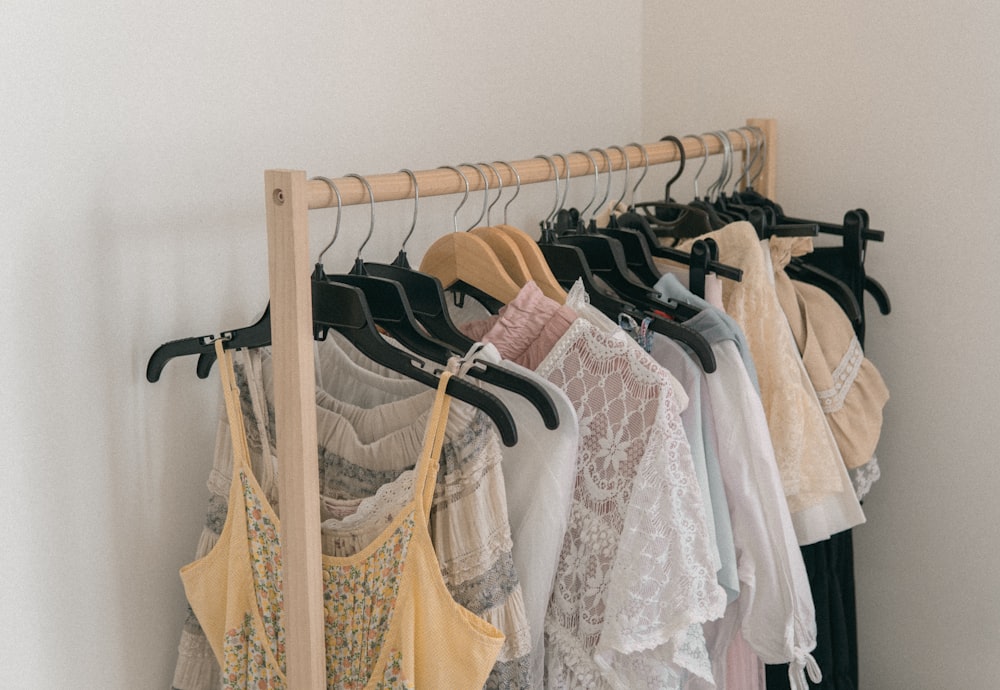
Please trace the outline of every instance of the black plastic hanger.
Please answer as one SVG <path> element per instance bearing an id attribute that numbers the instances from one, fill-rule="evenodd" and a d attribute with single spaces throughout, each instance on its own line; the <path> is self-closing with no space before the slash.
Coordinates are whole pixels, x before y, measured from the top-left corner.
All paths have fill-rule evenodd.
<path id="1" fill-rule="evenodd" d="M 359 280 L 358 276 L 368 276 L 395 281 L 401 288 L 410 314 L 416 318 L 419 311 L 418 306 L 427 304 L 429 309 L 433 311 L 434 288 L 441 294 L 440 283 L 435 278 L 410 270 L 405 250 L 406 244 L 415 229 L 419 191 L 416 187 L 416 176 L 411 170 L 404 170 L 411 178 L 415 186 L 415 201 L 413 219 L 410 229 L 403 241 L 397 257 L 391 266 L 385 266 L 366 263 L 361 258 L 361 251 L 371 236 L 374 224 L 374 201 L 367 180 L 360 176 L 356 176 L 369 190 L 371 220 L 368 238 L 358 251 L 358 255 L 351 272 L 354 277 L 347 280 L 348 284 L 356 284 Z M 444 339 L 431 332 L 451 353 L 465 353 L 474 343 L 455 329 L 455 333 Z M 321 178 L 329 185 L 338 198 L 338 211 L 336 225 L 332 238 L 320 254 L 316 269 L 317 273 L 322 273 L 321 263 L 323 255 L 334 243 L 339 233 L 340 217 L 340 194 L 333 182 L 325 178 Z M 397 306 L 398 311 L 404 311 L 404 307 Z M 447 316 L 447 309 L 442 311 Z M 425 324 L 421 321 L 421 325 L 426 328 Z"/>
<path id="2" fill-rule="evenodd" d="M 710 248 L 706 240 L 702 239 L 698 239 L 693 244 L 691 248 L 691 257 L 689 273 L 689 290 L 694 294 L 703 299 L 705 298 L 705 285 L 706 275 L 710 272 L 708 266 L 711 256 Z"/>
<path id="3" fill-rule="evenodd" d="M 661 275 L 654 262 L 648 244 L 642 236 L 634 230 L 620 227 L 617 222 L 617 214 L 611 213 L 607 227 L 598 229 L 593 221 L 589 227 L 580 222 L 576 223 L 576 234 L 598 234 L 617 240 L 621 245 L 624 252 L 626 264 L 639 280 L 652 287 L 660 279 Z M 648 156 L 644 145 L 633 143 L 628 146 L 635 146 L 641 151 L 643 162 L 643 172 L 631 190 L 633 197 L 648 171 Z M 628 160 L 626 156 L 626 177 L 622 195 L 615 205 L 615 209 L 622 203 L 628 190 Z M 596 198 L 597 184 L 597 170 L 595 162 L 595 175 L 594 198 Z M 595 200 L 592 199 L 579 215 L 586 211 Z"/>
<path id="4" fill-rule="evenodd" d="M 579 279 L 587 292 L 591 305 L 613 320 L 617 320 L 620 315 L 626 314 L 639 322 L 650 316 L 650 329 L 685 344 L 694 352 L 706 374 L 716 370 L 715 356 L 707 340 L 699 333 L 679 323 L 654 315 L 643 313 L 633 305 L 621 299 L 595 276 L 581 247 L 557 242 L 549 220 L 555 215 L 559 203 L 558 170 L 551 158 L 544 156 L 552 168 L 556 182 L 556 207 L 541 224 L 542 233 L 538 244 L 555 277 L 564 287 L 569 288 Z"/>
<path id="5" fill-rule="evenodd" d="M 751 209 L 747 219 L 754 227 L 760 239 L 768 239 L 772 237 L 814 237 L 818 235 L 818 226 L 813 223 L 773 223 L 773 216 L 764 208 L 756 207 Z"/>
<path id="6" fill-rule="evenodd" d="M 651 255 L 657 258 L 665 259 L 690 266 L 690 253 L 675 248 L 662 246 L 657 240 L 645 217 L 633 212 L 627 212 L 618 216 L 617 221 L 620 226 L 637 230 L 645 238 Z M 742 269 L 721 263 L 713 259 L 709 263 L 709 267 L 713 273 L 732 280 L 741 281 L 743 273 Z"/>
<path id="7" fill-rule="evenodd" d="M 863 345 L 865 330 L 863 305 L 865 292 L 872 294 L 881 313 L 888 314 L 891 310 L 891 304 L 884 288 L 875 280 L 866 275 L 864 263 L 867 242 L 864 238 L 869 215 L 862 208 L 846 212 L 843 225 L 844 229 L 842 247 L 818 247 L 810 254 L 799 258 L 803 263 L 820 268 L 837 277 L 847 284 L 861 307 L 862 319 L 854 324 L 856 334 Z"/>
<path id="8" fill-rule="evenodd" d="M 564 234 L 557 239 L 557 243 L 567 243 L 578 247 L 582 250 L 591 271 L 598 276 L 623 299 L 644 311 L 658 311 L 680 319 L 687 319 L 701 311 L 682 303 L 664 301 L 649 285 L 643 283 L 629 268 L 622 245 L 617 239 L 598 233 L 574 234 Z M 627 194 L 628 184 L 628 158 L 623 148 L 621 150 L 625 163 L 626 179 L 622 195 L 613 207 L 617 208 Z"/>
<path id="9" fill-rule="evenodd" d="M 378 333 L 362 292 L 357 287 L 314 279 L 312 283 L 313 317 L 317 336 L 322 336 L 327 328 L 332 328 L 342 335 L 355 347 L 378 364 L 432 387 L 437 387 L 439 380 L 438 375 L 415 364 L 413 355 L 389 345 Z M 446 388 L 447 394 L 478 408 L 487 414 L 497 427 L 504 445 L 510 447 L 517 443 L 516 425 L 508 409 L 497 397 L 459 377 L 451 377 Z"/>
<path id="10" fill-rule="evenodd" d="M 740 193 L 740 197 L 744 203 L 773 209 L 775 216 L 774 222 L 778 224 L 806 224 L 815 225 L 820 233 L 841 236 L 853 231 L 852 227 L 846 222 L 840 225 L 819 221 L 790 216 L 785 213 L 781 206 L 772 200 L 765 197 L 753 189 L 753 184 L 764 169 L 767 151 L 766 142 L 759 128 L 750 128 L 756 129 L 757 139 L 761 144 L 759 157 L 761 161 L 761 166 L 748 182 L 747 189 Z M 863 209 L 857 209 L 852 212 L 862 214 L 862 240 L 869 241 L 884 242 L 885 232 L 868 227 L 868 213 Z"/>
<path id="11" fill-rule="evenodd" d="M 714 231 L 720 229 L 730 222 L 731 218 L 723 218 L 716 210 L 709 200 L 707 194 L 703 197 L 699 197 L 699 187 L 698 183 L 702 172 L 709 158 L 709 149 L 703 135 L 692 134 L 686 136 L 698 140 L 702 147 L 703 153 L 701 164 L 693 179 L 694 194 L 692 199 L 688 204 L 690 207 L 704 211 L 708 219 L 708 223 Z"/>
<path id="12" fill-rule="evenodd" d="M 353 286 L 312 279 L 312 292 L 314 335 L 322 338 L 328 328 L 334 328 L 363 353 L 383 366 L 432 387 L 436 387 L 439 377 L 415 364 L 413 355 L 392 347 L 378 333 L 362 292 Z M 451 377 L 446 389 L 447 393 L 484 411 L 496 425 L 505 446 L 513 446 L 517 440 L 516 426 L 510 412 L 496 397 L 458 377 Z M 172 357 L 189 354 L 204 353 L 205 347 L 212 347 L 216 336 L 204 336 L 199 338 L 189 338 L 161 345 L 154 353 L 147 368 L 147 379 L 153 382 L 157 381 L 164 365 Z M 269 307 L 262 318 L 252 326 L 223 333 L 226 350 L 241 347 L 259 347 L 271 345 Z"/>
<path id="13" fill-rule="evenodd" d="M 704 210 L 676 202 L 670 195 L 671 187 L 683 174 L 686 164 L 686 152 L 680 139 L 672 135 L 661 137 L 660 141 L 669 141 L 677 147 L 680 164 L 674 175 L 666 182 L 663 201 L 644 202 L 633 204 L 632 209 L 641 209 L 645 211 L 654 233 L 658 236 L 680 238 L 696 237 L 709 232 L 713 229 L 708 216 Z"/>
<path id="14" fill-rule="evenodd" d="M 566 244 L 553 244 L 543 239 L 538 243 L 554 275 L 564 287 L 569 288 L 579 279 L 588 295 L 590 304 L 614 321 L 623 313 L 640 322 L 649 315 L 642 312 L 633 305 L 619 298 L 605 285 L 601 284 L 589 267 L 582 250 L 578 247 Z M 687 345 L 696 355 L 705 373 L 713 373 L 716 368 L 716 360 L 710 345 L 702 335 L 678 322 L 669 320 L 654 315 L 650 324 L 652 330 Z"/>
<path id="15" fill-rule="evenodd" d="M 176 357 L 198 354 L 197 376 L 203 379 L 208 377 L 212 364 L 215 360 L 214 341 L 220 336 L 212 334 L 203 336 L 184 338 L 165 343 L 156 348 L 149 359 L 146 370 L 146 377 L 149 382 L 157 382 L 167 362 Z M 259 320 L 250 326 L 232 331 L 226 331 L 221 335 L 229 341 L 230 349 L 259 347 L 270 343 L 270 314 L 268 305 Z"/>
<path id="16" fill-rule="evenodd" d="M 836 301 L 853 325 L 861 323 L 863 317 L 859 303 L 851 289 L 845 282 L 821 269 L 804 262 L 800 261 L 801 257 L 796 257 L 791 260 L 784 270 L 787 275 L 792 279 L 819 287 Z"/>
<path id="17" fill-rule="evenodd" d="M 370 210 L 370 223 L 367 236 L 359 248 L 352 270 L 347 274 L 326 274 L 322 265 L 322 255 L 332 245 L 332 241 L 322 252 L 313 275 L 314 279 L 347 284 L 361 289 L 375 324 L 381 327 L 409 350 L 421 357 L 441 365 L 445 364 L 453 353 L 447 345 L 431 337 L 416 320 L 401 284 L 389 279 L 366 274 L 361 256 L 374 231 L 375 214 L 373 192 L 369 183 L 363 176 L 352 173 L 347 176 L 360 180 L 369 192 Z"/>
<path id="18" fill-rule="evenodd" d="M 850 233 L 852 237 L 851 242 L 859 247 L 855 252 L 860 268 L 864 273 L 864 260 L 867 249 L 867 243 L 870 233 L 881 233 L 884 238 L 884 232 L 869 229 L 869 214 L 864 208 L 855 209 L 859 219 L 860 230 L 852 227 Z M 888 315 L 891 311 L 891 303 L 886 290 L 879 282 L 865 273 L 863 289 L 871 294 L 875 300 L 881 314 Z M 849 226 L 845 222 L 845 229 Z"/>
<path id="19" fill-rule="evenodd" d="M 608 227 L 601 229 L 600 233 L 619 242 L 623 249 L 627 266 L 642 282 L 653 287 L 663 275 L 656 266 L 647 240 L 638 232 L 632 229 L 619 227 L 617 217 L 612 217 Z"/>
<path id="20" fill-rule="evenodd" d="M 375 323 L 382 327 L 405 347 L 421 357 L 444 365 L 453 354 L 464 354 L 469 348 L 455 352 L 446 341 L 439 341 L 425 330 L 424 322 L 418 322 L 402 283 L 393 280 L 368 274 L 367 265 L 360 256 L 374 230 L 374 203 L 371 187 L 362 176 L 350 175 L 359 178 L 368 189 L 371 208 L 371 222 L 368 236 L 359 249 L 352 271 L 348 274 L 324 275 L 321 264 L 317 264 L 313 277 L 359 287 L 364 293 Z M 546 390 L 520 374 L 486 362 L 480 362 L 470 367 L 466 375 L 522 395 L 538 410 L 548 429 L 558 428 L 559 421 L 554 402 Z M 418 195 L 415 190 L 414 214 L 410 232 L 415 228 Z M 443 301 L 440 284 L 434 277 L 426 276 L 437 289 Z M 406 277 L 409 283 L 416 282 L 411 271 Z M 390 274 L 406 270 L 390 266 Z M 415 175 L 409 172 L 416 186 Z M 443 308 L 442 314 L 447 314 L 447 309 Z"/>
<path id="21" fill-rule="evenodd" d="M 414 354 L 439 364 L 445 364 L 454 353 L 448 345 L 427 336 L 419 326 L 400 284 L 394 281 L 372 276 L 354 274 L 323 276 L 317 264 L 317 278 L 358 287 L 363 291 L 370 308 L 372 304 L 371 294 L 382 312 L 382 316 L 375 316 L 372 310 L 374 323 L 386 329 L 389 334 Z M 558 428 L 559 418 L 554 402 L 546 390 L 520 374 L 486 362 L 478 362 L 467 369 L 466 376 L 480 380 L 516 393 L 527 399 L 541 415 L 547 428 L 552 429 Z"/>

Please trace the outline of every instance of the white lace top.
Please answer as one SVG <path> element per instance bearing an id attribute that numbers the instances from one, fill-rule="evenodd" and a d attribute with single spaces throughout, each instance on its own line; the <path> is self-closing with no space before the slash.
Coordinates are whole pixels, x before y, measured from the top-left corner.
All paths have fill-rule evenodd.
<path id="1" fill-rule="evenodd" d="M 700 622 L 722 615 L 726 592 L 717 584 L 703 498 L 679 414 L 687 399 L 670 374 L 601 314 L 587 314 L 589 306 L 578 288 L 566 304 L 582 312 L 537 367 L 537 372 L 567 393 L 579 417 L 580 439 L 570 523 L 561 550 L 555 585 L 546 620 L 546 688 L 679 688 L 681 670 L 712 676 Z M 503 355 L 517 356 L 534 322 L 525 320 L 491 330 L 489 336 Z"/>
<path id="2" fill-rule="evenodd" d="M 570 523 L 561 550 L 556 581 L 546 620 L 546 688 L 567 688 L 679 688 L 685 671 L 711 680 L 711 668 L 700 623 L 721 616 L 727 597 L 717 582 L 704 501 L 679 414 L 688 399 L 676 380 L 617 326 L 589 305 L 581 286 L 576 285 L 565 303 L 580 315 L 543 359 L 536 372 L 566 392 L 579 417 L 580 439 Z M 504 356 L 517 356 L 536 323 L 526 319 L 490 331 L 489 336 Z"/>

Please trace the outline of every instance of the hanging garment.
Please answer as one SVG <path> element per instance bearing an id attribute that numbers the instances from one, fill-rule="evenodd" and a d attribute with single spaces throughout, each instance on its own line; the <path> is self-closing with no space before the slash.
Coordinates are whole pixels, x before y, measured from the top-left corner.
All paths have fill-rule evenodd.
<path id="1" fill-rule="evenodd" d="M 709 438 L 710 427 L 704 418 L 706 414 L 711 414 L 710 402 L 703 392 L 706 375 L 694 359 L 679 344 L 660 334 L 653 334 L 650 353 L 654 360 L 670 372 L 680 383 L 688 397 L 688 404 L 681 414 L 684 427 L 707 508 L 707 525 L 718 560 L 717 565 L 717 580 L 727 593 L 727 600 L 732 603 L 738 596 L 740 587 L 730 513 L 714 438 Z"/>
<path id="2" fill-rule="evenodd" d="M 717 690 L 724 690 L 728 687 L 734 690 L 766 690 L 766 667 L 760 659 L 745 640 L 741 631 L 737 630 L 734 634 L 730 643 L 726 659 L 725 683 L 717 681 Z"/>
<path id="3" fill-rule="evenodd" d="M 823 680 L 808 687 L 820 690 L 858 690 L 858 661 L 856 608 L 852 530 L 847 530 L 818 543 L 802 547 L 802 552 L 815 602 L 817 630 L 817 642 L 814 654 L 817 663 L 823 670 Z M 767 690 L 794 690 L 795 686 L 790 685 L 785 665 L 767 665 L 766 670 Z"/>
<path id="4" fill-rule="evenodd" d="M 759 397 L 760 387 L 756 369 L 751 351 L 741 328 L 723 309 L 690 292 L 675 275 L 665 272 L 654 288 L 664 299 L 677 300 L 703 311 L 712 307 L 716 308 L 710 311 L 711 316 L 700 319 L 697 316 L 685 321 L 685 325 L 699 332 L 712 342 L 710 335 L 721 340 L 730 339 L 736 347 L 753 386 Z"/>
<path id="5" fill-rule="evenodd" d="M 444 579 L 455 600 L 505 633 L 506 637 L 487 687 L 531 687 L 531 637 L 519 577 L 515 568 L 502 469 L 502 448 L 486 416 L 474 408 L 455 402 L 452 407 L 441 460 L 443 471 L 438 482 L 431 519 L 435 547 Z M 411 380 L 381 376 L 355 364 L 351 366 L 340 350 L 351 346 L 337 336 L 318 347 L 319 368 L 324 386 L 317 390 L 321 485 L 324 495 L 348 501 L 370 496 L 384 496 L 408 467 L 406 460 L 418 451 L 428 405 L 419 402 L 434 392 Z M 345 525 L 335 530 L 337 540 L 356 540 L 359 526 Z M 272 374 L 269 357 L 264 358 L 262 367 L 266 388 Z M 342 416 L 353 422 L 346 432 L 341 421 Z M 368 400 L 365 408 L 355 404 L 359 399 Z M 358 361 L 368 361 L 358 352 Z"/>
<path id="6" fill-rule="evenodd" d="M 888 392 L 878 371 L 864 356 L 853 327 L 835 301 L 819 287 L 787 279 L 780 270 L 792 257 L 806 254 L 811 248 L 811 240 L 803 238 L 796 241 L 771 239 L 777 293 L 810 377 L 818 393 L 835 439 L 851 474 L 857 496 L 862 499 L 879 476 L 879 468 L 874 453 L 881 430 L 883 408 L 888 399 Z M 815 600 L 818 631 L 815 656 L 826 672 L 823 682 L 815 687 L 833 690 L 856 690 L 858 682 L 857 644 L 852 535 L 849 530 L 834 535 L 829 539 L 803 548 L 803 555 Z M 777 690 L 788 687 L 782 667 L 767 667 L 768 687 Z"/>
<path id="7" fill-rule="evenodd" d="M 805 688 L 805 669 L 816 679 L 821 677 L 810 654 L 816 644 L 815 613 L 807 576 L 799 550 L 791 515 L 782 500 L 782 488 L 762 407 L 741 365 L 733 341 L 723 340 L 712 344 L 720 368 L 706 379 L 713 417 L 713 432 L 719 447 L 720 460 L 731 510 L 741 584 L 741 592 L 736 612 L 731 607 L 727 614 L 737 613 L 732 630 L 739 628 L 754 652 L 766 663 L 792 661 L 789 674 L 795 687 Z M 718 639 L 720 643 L 732 638 L 723 631 Z M 722 661 L 726 655 L 717 652 L 714 657 Z"/>
<path id="8" fill-rule="evenodd" d="M 455 601 L 500 629 L 507 636 L 488 682 L 489 687 L 531 687 L 531 640 L 517 575 L 511 559 L 511 543 L 505 508 L 500 446 L 495 430 L 483 413 L 457 402 L 451 406 L 431 515 L 432 533 L 440 570 Z M 409 399 L 386 408 L 386 390 L 358 384 L 354 371 L 342 368 L 324 372 L 326 343 L 320 343 L 317 359 L 319 380 L 356 402 L 364 397 L 370 410 L 356 410 L 350 421 L 321 404 L 330 397 L 317 388 L 320 482 L 325 498 L 324 544 L 334 553 L 351 553 L 381 531 L 378 520 L 394 514 L 392 497 L 411 495 L 402 483 L 421 447 L 423 431 L 435 391 L 408 380 L 394 383 L 409 388 Z M 259 472 L 268 498 L 276 505 L 277 460 L 274 456 L 274 418 L 269 396 L 272 372 L 268 350 L 236 351 L 236 371 L 254 471 Z M 218 668 L 202 631 L 193 614 L 185 625 L 174 684 L 180 690 L 213 690 L 218 687 Z M 209 486 L 214 496 L 197 554 L 202 557 L 216 540 L 227 509 L 226 492 L 233 469 L 225 416 Z M 356 515 L 345 517 L 339 501 L 356 503 Z M 338 409 L 348 415 L 347 405 Z M 329 518 L 343 517 L 339 524 Z"/>
<path id="9" fill-rule="evenodd" d="M 707 274 L 704 278 L 704 295 L 700 298 L 709 304 L 719 309 L 724 309 L 722 279 L 714 274 Z M 691 269 L 687 266 L 681 265 L 675 265 L 666 261 L 661 261 L 657 263 L 662 275 L 670 275 L 682 285 L 686 290 L 690 290 L 689 279 Z"/>
<path id="10" fill-rule="evenodd" d="M 806 506 L 802 507 L 803 501 L 790 502 L 793 522 L 801 545 L 811 544 L 828 539 L 835 534 L 863 523 L 865 519 L 848 473 L 825 415 L 822 427 L 827 447 L 832 448 L 836 460 L 835 467 L 840 487 L 839 491 L 825 494 L 818 501 L 808 501 Z M 823 413 L 818 397 L 801 356 L 795 356 L 795 361 L 802 389 L 811 393 L 810 402 Z M 768 240 L 763 240 L 760 244 L 764 264 L 775 296 L 775 275 L 771 260 L 771 254 Z M 782 310 L 778 316 L 784 325 L 787 335 L 791 338 L 791 330 Z"/>
<path id="11" fill-rule="evenodd" d="M 541 688 L 544 675 L 544 619 L 553 584 L 560 550 L 567 525 L 575 475 L 578 440 L 578 425 L 576 414 L 564 392 L 533 372 L 510 362 L 503 362 L 505 366 L 544 387 L 556 405 L 560 421 L 558 429 L 547 429 L 537 411 L 522 397 L 504 389 L 486 385 L 509 409 L 517 421 L 519 440 L 512 448 L 501 448 L 504 482 L 513 548 L 511 553 L 523 594 L 524 608 L 531 633 L 532 687 Z M 331 334 L 329 346 L 320 347 L 318 371 L 333 372 L 338 383 L 328 382 L 324 386 L 351 400 L 364 397 L 369 408 L 381 410 L 382 403 L 412 395 L 423 387 L 374 363 L 339 336 Z M 493 346 L 487 345 L 476 354 L 477 360 L 500 363 L 499 354 Z M 393 428 L 393 421 L 384 419 L 374 421 L 375 433 L 385 433 Z M 348 392 L 343 382 L 359 382 Z M 390 391 L 384 398 L 379 392 Z"/>
<path id="12" fill-rule="evenodd" d="M 710 676 L 711 669 L 699 624 L 722 614 L 726 595 L 715 579 L 703 502 L 679 414 L 686 397 L 675 392 L 672 378 L 623 332 L 617 337 L 606 334 L 584 318 L 577 318 L 553 347 L 535 371 L 567 392 L 579 415 L 581 436 L 572 510 L 545 627 L 547 688 L 679 688 L 679 670 Z M 489 335 L 502 355 L 525 351 L 524 344 L 532 340 L 531 331 L 538 331 L 538 320 L 524 319 L 493 330 Z"/>
<path id="13" fill-rule="evenodd" d="M 759 657 L 773 664 L 777 658 L 793 662 L 791 671 L 784 671 L 801 688 L 805 683 L 804 671 L 815 663 L 809 653 L 816 647 L 815 613 L 807 576 L 786 502 L 763 407 L 745 364 L 742 334 L 731 318 L 683 288 L 674 276 L 665 275 L 657 285 L 663 296 L 699 307 L 701 312 L 684 323 L 701 334 L 711 343 L 718 367 L 715 373 L 703 376 L 704 421 L 708 426 L 709 446 L 715 448 L 723 474 L 737 554 L 741 588 L 738 604 L 730 604 L 723 619 L 705 625 L 717 688 L 742 688 L 759 680 L 759 668 L 737 649 L 730 665 L 728 649 L 739 634 Z"/>
<path id="14" fill-rule="evenodd" d="M 450 400 L 443 392 L 450 373 L 444 372 L 426 432 L 424 447 L 415 467 L 412 501 L 383 530 L 379 538 L 351 557 L 323 557 L 328 687 L 348 688 L 480 687 L 486 680 L 503 640 L 502 633 L 454 602 L 443 583 L 431 540 L 428 523 Z M 217 350 L 234 450 L 234 469 L 227 519 L 218 543 L 209 554 L 181 570 L 187 596 L 220 662 L 224 687 L 243 688 L 255 685 L 271 688 L 285 688 L 279 520 L 251 472 L 239 396 L 230 357 L 219 343 Z"/>
<path id="15" fill-rule="evenodd" d="M 719 245 L 720 261 L 743 268 L 743 281 L 723 281 L 723 298 L 727 314 L 733 318 L 744 332 L 756 366 L 762 399 L 775 452 L 790 509 L 793 514 L 822 503 L 829 497 L 843 492 L 840 470 L 842 462 L 813 389 L 809 382 L 775 294 L 769 254 L 765 256 L 753 226 L 746 222 L 737 222 L 709 234 Z M 844 520 L 843 529 L 863 522 L 863 514 L 857 506 L 846 508 L 834 517 Z M 809 543 L 814 534 L 800 534 L 800 543 Z"/>
<path id="16" fill-rule="evenodd" d="M 812 250 L 812 238 L 771 238 L 770 251 L 774 268 L 776 293 L 790 326 L 803 362 L 816 391 L 847 469 L 855 469 L 872 462 L 882 427 L 882 411 L 888 399 L 888 391 L 877 369 L 866 359 L 850 322 L 835 301 L 820 288 L 810 284 L 790 280 L 783 270 L 792 257 L 804 255 Z"/>
<path id="17" fill-rule="evenodd" d="M 834 299 L 820 288 L 806 283 L 790 280 L 781 269 L 794 257 L 806 255 L 812 251 L 811 238 L 772 239 L 770 243 L 777 295 L 788 320 L 808 374 L 813 383 L 842 456 L 850 474 L 858 499 L 862 500 L 881 475 L 875 452 L 882 426 L 882 411 L 890 396 L 880 374 L 871 362 L 865 357 L 852 325 Z"/>
<path id="18" fill-rule="evenodd" d="M 535 370 L 578 316 L 570 306 L 558 303 L 547 297 L 533 281 L 528 281 L 522 288 L 516 298 L 503 307 L 498 315 L 479 321 L 469 321 L 460 326 L 464 333 L 474 340 L 490 343 L 503 336 L 505 348 L 504 358 L 530 370 Z"/>

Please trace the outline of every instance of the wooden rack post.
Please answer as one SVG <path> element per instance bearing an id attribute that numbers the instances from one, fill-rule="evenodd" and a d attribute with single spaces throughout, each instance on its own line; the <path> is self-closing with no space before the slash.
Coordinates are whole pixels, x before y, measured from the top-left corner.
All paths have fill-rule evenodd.
<path id="1" fill-rule="evenodd" d="M 322 690 L 326 689 L 324 607 L 322 581 L 319 488 L 308 220 L 305 173 L 300 171 L 269 170 L 265 174 L 270 283 L 272 346 L 274 362 L 276 437 L 278 456 L 281 460 L 279 475 L 280 532 L 287 686 L 299 690 Z"/>
<path id="2" fill-rule="evenodd" d="M 265 198 L 268 233 L 272 343 L 274 364 L 276 435 L 280 462 L 279 481 L 286 672 L 288 687 L 297 690 L 322 690 L 326 689 L 324 616 L 319 501 L 319 479 L 315 404 L 308 210 L 338 205 L 328 185 L 320 181 L 308 182 L 303 171 L 269 170 L 265 172 Z M 763 171 L 754 188 L 773 199 L 776 164 L 776 121 L 750 118 L 746 124 L 763 129 L 768 153 Z M 416 172 L 421 197 L 465 192 L 465 185 L 452 170 L 433 170 Z M 412 197 L 411 181 L 406 172 L 368 176 L 376 201 L 398 200 Z M 514 161 L 522 185 L 553 180 L 551 166 L 542 159 Z M 360 181 L 350 177 L 335 179 L 344 206 L 368 201 L 366 190 Z M 679 160 L 675 145 L 666 141 L 645 144 L 650 166 Z M 592 172 L 589 158 L 577 155 L 569 157 L 569 174 L 576 177 Z M 688 159 L 705 154 L 701 144 L 694 138 L 682 139 Z M 609 150 L 611 171 L 625 169 L 625 159 L 619 151 Z M 642 153 L 635 147 L 625 148 L 631 168 L 642 165 Z M 728 136 L 735 151 L 745 151 L 744 138 L 731 132 Z M 503 185 L 514 185 L 515 179 L 510 170 L 498 167 Z M 722 144 L 710 137 L 706 139 L 710 154 L 722 153 Z M 481 177 L 469 176 L 469 191 L 482 189 Z M 598 156 L 598 169 L 607 173 L 607 167 Z M 559 176 L 564 179 L 567 170 L 560 165 Z M 747 134 L 751 145 L 757 143 Z"/>

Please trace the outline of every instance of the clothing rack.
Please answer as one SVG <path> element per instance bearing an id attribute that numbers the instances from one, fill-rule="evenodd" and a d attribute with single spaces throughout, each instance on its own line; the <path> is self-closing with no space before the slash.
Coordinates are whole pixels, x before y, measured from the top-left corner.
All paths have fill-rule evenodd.
<path id="1" fill-rule="evenodd" d="M 322 690 L 326 689 L 324 615 L 319 502 L 314 499 L 319 493 L 311 291 L 311 263 L 308 220 L 308 210 L 336 206 L 338 201 L 325 181 L 307 181 L 304 171 L 269 170 L 265 171 L 265 199 L 268 236 L 270 302 L 275 391 L 276 437 L 279 457 L 284 459 L 279 476 L 286 669 L 287 686 L 296 690 Z M 767 155 L 754 187 L 766 197 L 774 199 L 776 164 L 776 122 L 772 119 L 747 119 L 746 124 L 763 132 Z M 421 197 L 465 192 L 467 184 L 453 170 L 443 169 L 415 172 Z M 412 181 L 405 172 L 367 176 L 375 201 L 399 200 L 413 197 Z M 523 185 L 554 180 L 551 164 L 541 159 L 512 161 Z M 342 206 L 368 202 L 367 189 L 354 177 L 334 179 L 341 195 Z M 649 166 L 680 160 L 678 149 L 672 142 L 657 142 L 645 145 Z M 611 172 L 624 169 L 627 155 L 631 169 L 643 165 L 642 152 L 635 146 L 608 151 Z M 557 164 L 559 177 L 579 176 L 592 172 L 590 158 L 570 154 L 563 165 Z M 691 136 L 681 138 L 688 159 L 705 155 L 703 144 Z M 734 151 L 746 151 L 747 141 L 736 133 L 726 132 Z M 704 137 L 710 156 L 723 152 L 723 144 L 713 136 Z M 514 174 L 500 165 L 498 171 L 503 185 L 515 185 Z M 483 188 L 482 178 L 475 174 L 467 179 L 470 192 Z M 746 133 L 751 147 L 758 143 L 752 131 Z M 608 164 L 598 159 L 598 170 L 608 172 Z"/>

